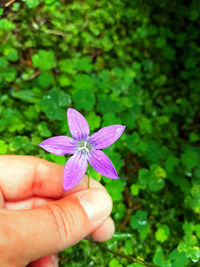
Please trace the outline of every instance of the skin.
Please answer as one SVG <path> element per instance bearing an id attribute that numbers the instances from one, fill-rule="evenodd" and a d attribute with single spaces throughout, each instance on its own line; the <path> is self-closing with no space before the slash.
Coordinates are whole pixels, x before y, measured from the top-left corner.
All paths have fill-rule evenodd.
<path id="1" fill-rule="evenodd" d="M 88 189 L 87 176 L 84 176 L 78 185 L 72 189 L 66 192 L 63 190 L 62 181 L 64 166 L 59 165 L 31 156 L 0 156 L 0 256 L 0 266 L 9 267 L 22 267 L 26 266 L 37 267 L 45 267 L 58 266 L 58 262 L 57 253 L 77 243 L 92 233 L 94 241 L 101 242 L 110 239 L 114 232 L 114 224 L 112 220 L 109 216 L 112 208 L 112 202 L 104 187 L 99 183 L 91 178 L 90 183 L 90 189 Z M 103 213 L 97 217 L 89 218 L 79 201 L 79 195 L 83 194 L 87 197 L 93 196 L 90 201 L 95 203 L 94 196 L 98 196 L 96 201 L 103 203 Z"/>

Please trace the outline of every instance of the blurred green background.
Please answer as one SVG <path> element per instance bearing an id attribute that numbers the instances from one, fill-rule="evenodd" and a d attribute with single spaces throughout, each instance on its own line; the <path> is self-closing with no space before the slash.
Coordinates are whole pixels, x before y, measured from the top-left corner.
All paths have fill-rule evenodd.
<path id="1" fill-rule="evenodd" d="M 67 158 L 49 154 L 37 146 L 40 142 L 51 136 L 69 134 L 66 118 L 66 108 L 73 107 L 80 111 L 87 119 L 92 131 L 111 124 L 122 124 L 127 126 L 126 131 L 116 143 L 104 150 L 114 163 L 121 179 L 113 181 L 100 175 L 90 168 L 91 176 L 105 185 L 114 202 L 112 216 L 116 224 L 117 234 L 106 244 L 109 248 L 164 267 L 199 266 L 200 250 L 199 246 L 200 236 L 200 107 L 200 49 L 199 45 L 200 35 L 200 4 L 199 0 L 181 1 L 104 0 L 67 1 L 61 0 L 28 0 L 17 1 L 5 8 L 0 9 L 0 154 L 22 154 L 35 155 L 60 164 L 65 164 Z M 98 247 L 85 240 L 61 254 L 60 266 L 139 267 L 139 263 L 130 264 L 125 260 L 103 251 Z"/>

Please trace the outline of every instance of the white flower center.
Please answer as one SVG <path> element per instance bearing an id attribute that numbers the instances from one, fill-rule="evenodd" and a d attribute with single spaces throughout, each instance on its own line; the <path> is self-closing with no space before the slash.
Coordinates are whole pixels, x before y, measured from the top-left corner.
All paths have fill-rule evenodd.
<path id="1" fill-rule="evenodd" d="M 87 156 L 89 155 L 92 150 L 93 147 L 92 146 L 88 141 L 84 139 L 85 140 L 82 140 L 78 141 L 77 146 L 77 151 L 82 153 Z"/>

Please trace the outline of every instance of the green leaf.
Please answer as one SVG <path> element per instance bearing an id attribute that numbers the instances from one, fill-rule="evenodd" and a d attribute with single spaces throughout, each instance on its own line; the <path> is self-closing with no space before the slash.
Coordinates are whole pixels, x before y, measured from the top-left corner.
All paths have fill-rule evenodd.
<path id="1" fill-rule="evenodd" d="M 165 46 L 163 50 L 163 54 L 165 58 L 166 57 L 168 60 L 172 60 L 171 61 L 175 59 L 175 49 L 170 46 Z"/>
<path id="2" fill-rule="evenodd" d="M 15 109 L 10 109 L 4 109 L 2 113 L 2 120 L 0 120 L 0 132 L 5 130 L 5 128 L 7 132 L 9 132 L 13 133 L 17 131 L 21 131 L 25 126 L 25 124 L 23 120 L 22 121 L 22 117 L 19 112 L 19 111 Z"/>
<path id="3" fill-rule="evenodd" d="M 53 84 L 54 80 L 54 79 L 51 73 L 48 72 L 44 72 L 42 73 L 38 76 L 38 80 L 39 84 L 40 85 L 44 88 L 48 87 Z"/>
<path id="4" fill-rule="evenodd" d="M 83 57 L 81 58 L 76 60 L 76 64 L 75 67 L 77 71 L 83 71 L 89 73 L 90 73 L 93 67 L 93 65 L 91 63 L 92 59 L 88 57 Z"/>
<path id="5" fill-rule="evenodd" d="M 13 82 L 15 80 L 17 73 L 16 69 L 13 67 L 9 67 L 5 69 L 3 75 L 6 81 L 9 82 Z"/>
<path id="6" fill-rule="evenodd" d="M 165 183 L 162 178 L 158 179 L 153 179 L 151 176 L 149 187 L 150 190 L 154 192 L 161 190 L 165 185 Z"/>
<path id="7" fill-rule="evenodd" d="M 134 253 L 133 240 L 134 239 L 130 239 L 130 238 L 126 240 L 124 245 L 123 246 L 123 252 L 127 255 L 132 255 Z"/>
<path id="8" fill-rule="evenodd" d="M 134 229 L 138 230 L 141 239 L 145 239 L 147 235 L 148 234 L 150 229 L 148 223 L 147 216 L 147 212 L 145 211 L 140 210 L 135 213 L 135 214 L 131 216 L 130 225 L 132 229 Z"/>
<path id="9" fill-rule="evenodd" d="M 141 133 L 148 133 L 148 134 L 152 133 L 152 129 L 151 120 L 149 120 L 149 119 L 145 117 L 140 117 L 142 118 L 139 118 L 138 122 Z"/>
<path id="10" fill-rule="evenodd" d="M 9 145 L 9 149 L 12 151 L 16 151 L 22 148 L 23 147 L 23 143 L 22 136 L 15 136 L 12 140 Z"/>
<path id="11" fill-rule="evenodd" d="M 11 95 L 15 98 L 17 98 L 24 101 L 24 102 L 33 103 L 37 103 L 39 102 L 40 92 L 41 91 L 36 90 L 32 89 L 34 90 L 18 90 L 20 91 L 13 90 L 11 91 Z"/>
<path id="12" fill-rule="evenodd" d="M 138 185 L 136 184 L 132 184 L 130 188 L 131 190 L 132 195 L 137 196 L 139 194 L 139 190 L 140 190 Z"/>
<path id="13" fill-rule="evenodd" d="M 71 83 L 71 81 L 68 76 L 65 75 L 67 74 L 64 74 L 60 75 L 58 79 L 59 81 L 60 86 L 65 87 L 70 85 Z"/>
<path id="14" fill-rule="evenodd" d="M 44 137 L 51 137 L 51 133 L 50 130 L 49 130 L 46 122 L 43 122 L 39 123 L 37 127 L 41 136 Z"/>
<path id="15" fill-rule="evenodd" d="M 90 112 L 86 117 L 86 119 L 90 127 L 91 132 L 92 131 L 100 127 L 101 119 L 101 117 L 95 114 L 97 113 L 93 112 Z"/>
<path id="16" fill-rule="evenodd" d="M 189 136 L 190 143 L 191 142 L 195 142 L 199 140 L 199 135 L 193 132 L 191 132 Z"/>
<path id="17" fill-rule="evenodd" d="M 153 258 L 153 262 L 157 265 L 161 267 L 171 267 L 171 264 L 169 260 L 166 260 L 164 255 L 163 250 L 161 247 L 158 247 L 156 250 L 156 251 Z"/>
<path id="18" fill-rule="evenodd" d="M 102 127 L 103 127 L 115 124 L 120 124 L 122 123 L 121 119 L 114 114 L 114 113 L 109 112 L 103 115 L 103 120 Z"/>
<path id="19" fill-rule="evenodd" d="M 111 182 L 105 186 L 108 192 L 111 196 L 113 201 L 118 201 L 122 200 L 123 196 L 122 193 L 124 189 L 124 187 L 121 182 L 120 180 L 111 180 Z M 108 177 L 107 179 L 109 179 Z"/>
<path id="20" fill-rule="evenodd" d="M 61 107 L 65 108 L 70 106 L 71 104 L 71 96 L 63 91 L 59 91 L 58 100 L 58 105 Z"/>
<path id="21" fill-rule="evenodd" d="M 170 233 L 169 227 L 167 225 L 163 225 L 159 227 L 155 234 L 156 239 L 160 242 L 166 242 L 164 241 L 168 240 Z"/>
<path id="22" fill-rule="evenodd" d="M 115 232 L 112 237 L 113 240 L 126 240 L 132 237 L 132 234 L 126 233 Z"/>
<path id="23" fill-rule="evenodd" d="M 162 37 L 158 37 L 157 39 L 156 37 L 156 47 L 159 48 L 164 48 L 162 47 L 166 46 L 166 39 Z"/>
<path id="24" fill-rule="evenodd" d="M 60 61 L 59 62 L 59 66 L 61 71 L 67 73 L 73 74 L 74 72 L 74 64 L 72 59 L 64 59 Z"/>
<path id="25" fill-rule="evenodd" d="M 6 154 L 8 150 L 8 146 L 5 142 L 4 140 L 0 140 L 0 154 Z"/>
<path id="26" fill-rule="evenodd" d="M 149 162 L 156 163 L 160 163 L 160 160 L 163 159 L 164 155 L 163 151 L 159 144 L 152 140 L 151 140 L 148 142 L 148 146 L 146 150 L 146 155 L 149 161 Z"/>
<path id="27" fill-rule="evenodd" d="M 29 8 L 34 8 L 39 5 L 40 1 L 38 0 L 26 0 L 25 3 Z"/>
<path id="28" fill-rule="evenodd" d="M 172 261 L 173 259 L 172 267 L 175 267 L 184 266 L 188 264 L 188 260 L 187 257 L 184 252 L 180 252 L 176 249 L 175 249 L 170 253 L 169 257 Z"/>
<path id="29" fill-rule="evenodd" d="M 200 224 L 196 224 L 195 227 L 196 234 L 199 239 L 200 239 Z"/>
<path id="30" fill-rule="evenodd" d="M 65 156 L 60 156 L 50 153 L 50 157 L 53 162 L 61 165 L 65 165 L 66 161 Z"/>
<path id="31" fill-rule="evenodd" d="M 137 263 L 134 263 L 126 265 L 126 267 L 143 267 L 144 265 Z"/>
<path id="32" fill-rule="evenodd" d="M 167 171 L 167 172 L 172 173 L 174 171 L 174 167 L 178 166 L 179 160 L 179 159 L 171 155 L 171 157 L 170 155 L 165 163 L 165 167 Z"/>
<path id="33" fill-rule="evenodd" d="M 162 168 L 159 166 L 155 164 L 151 165 L 150 169 L 152 174 L 158 179 L 162 178 L 162 179 L 166 178 L 166 171 Z"/>
<path id="34" fill-rule="evenodd" d="M 150 177 L 150 171 L 148 169 L 144 168 L 143 168 L 139 170 L 139 181 L 141 185 L 148 185 Z"/>
<path id="35" fill-rule="evenodd" d="M 182 155 L 181 153 L 181 160 L 183 164 L 187 166 L 187 167 L 191 169 L 195 167 L 199 166 L 200 161 L 199 160 L 199 156 L 197 152 L 191 149 L 186 150 Z"/>
<path id="36" fill-rule="evenodd" d="M 5 58 L 1 57 L 0 58 L 0 68 L 4 68 L 8 66 L 8 62 Z"/>
<path id="37" fill-rule="evenodd" d="M 75 108 L 78 110 L 82 109 L 88 111 L 92 110 L 93 107 L 96 101 L 95 97 L 92 90 L 90 89 L 80 89 L 75 91 L 73 96 L 73 100 L 75 104 Z"/>
<path id="38" fill-rule="evenodd" d="M 27 109 L 24 111 L 24 115 L 30 120 L 33 120 L 38 118 L 39 114 L 36 109 L 36 106 L 32 105 L 29 105 Z"/>
<path id="39" fill-rule="evenodd" d="M 11 46 L 7 45 L 6 44 L 3 48 L 3 53 L 6 59 L 11 61 L 13 62 L 17 61 L 19 57 L 18 52 L 16 49 Z"/>
<path id="40" fill-rule="evenodd" d="M 97 109 L 100 113 L 104 114 L 109 113 L 115 113 L 120 112 L 121 109 L 120 104 L 118 104 L 116 100 L 112 100 L 112 99 L 110 95 L 109 96 L 105 95 L 100 95 L 99 97 L 98 95 L 98 100 Z"/>
<path id="41" fill-rule="evenodd" d="M 116 205 L 115 206 L 115 210 L 113 210 L 114 218 L 116 220 L 122 220 L 120 219 L 124 218 L 125 213 L 126 209 L 126 206 L 121 202 L 120 202 Z"/>
<path id="42" fill-rule="evenodd" d="M 97 172 L 89 165 L 88 168 L 89 172 L 89 176 L 98 181 L 101 181 L 102 176 L 100 176 L 102 175 Z"/>
<path id="43" fill-rule="evenodd" d="M 0 30 L 4 30 L 6 32 L 12 31 L 15 27 L 13 23 L 7 19 L 5 18 L 1 19 L 0 20 Z"/>
<path id="44" fill-rule="evenodd" d="M 39 108 L 43 111 L 44 111 L 46 115 L 49 119 L 56 120 L 62 120 L 66 119 L 66 108 L 70 105 L 71 101 L 71 99 L 70 95 L 69 95 L 57 88 L 53 88 L 45 95 L 43 97 L 39 104 Z M 61 108 L 64 107 L 65 107 L 65 109 Z"/>
<path id="45" fill-rule="evenodd" d="M 74 80 L 73 85 L 77 92 L 78 89 L 90 90 L 91 91 L 96 91 L 94 80 L 88 75 L 84 74 L 79 74 L 75 76 L 75 82 Z"/>
<path id="46" fill-rule="evenodd" d="M 41 50 L 40 49 L 38 53 L 33 55 L 32 58 L 34 68 L 35 67 L 37 67 L 44 71 L 52 69 L 56 67 L 56 63 L 54 53 L 51 51 Z"/>
<path id="47" fill-rule="evenodd" d="M 136 121 L 139 111 L 139 105 L 138 108 L 134 105 L 134 107 L 130 109 L 129 109 L 125 112 L 120 114 L 120 116 L 122 120 L 123 124 L 127 126 L 127 128 L 132 129 L 134 129 L 136 126 Z M 132 102 L 133 104 L 133 101 Z"/>
<path id="48" fill-rule="evenodd" d="M 117 259 L 113 258 L 109 263 L 109 267 L 123 267 L 123 265 L 119 263 Z"/>
<path id="49" fill-rule="evenodd" d="M 199 17 L 199 12 L 200 14 L 199 10 L 195 9 L 193 10 L 191 10 L 190 13 L 190 20 L 194 21 L 198 19 Z"/>

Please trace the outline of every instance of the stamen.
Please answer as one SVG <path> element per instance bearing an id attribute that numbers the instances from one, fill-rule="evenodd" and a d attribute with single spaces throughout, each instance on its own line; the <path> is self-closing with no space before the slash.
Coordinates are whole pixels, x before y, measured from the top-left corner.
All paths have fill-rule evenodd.
<path id="1" fill-rule="evenodd" d="M 78 152 L 84 153 L 85 156 L 88 156 L 92 150 L 92 145 L 86 140 L 82 140 L 77 143 L 77 148 Z"/>

